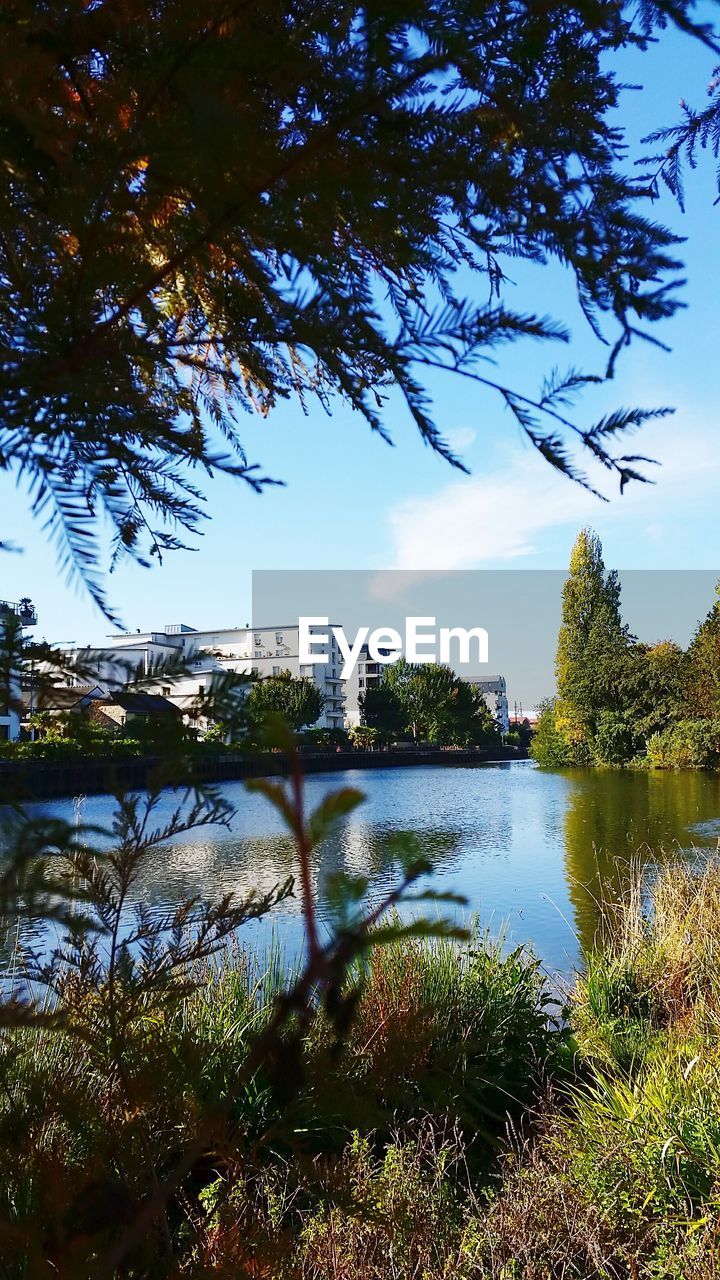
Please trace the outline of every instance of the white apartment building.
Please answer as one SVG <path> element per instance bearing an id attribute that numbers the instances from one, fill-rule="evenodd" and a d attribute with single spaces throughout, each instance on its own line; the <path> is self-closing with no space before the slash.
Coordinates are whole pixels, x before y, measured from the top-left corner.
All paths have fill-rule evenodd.
<path id="1" fill-rule="evenodd" d="M 271 626 L 199 629 L 183 624 L 172 624 L 157 632 L 115 634 L 109 637 L 106 647 L 79 651 L 94 680 L 109 691 L 124 686 L 129 680 L 141 675 L 145 680 L 160 663 L 178 656 L 189 666 L 189 673 L 172 680 L 159 674 L 157 681 L 145 683 L 146 691 L 162 694 L 184 711 L 207 690 L 216 672 L 255 673 L 262 679 L 285 671 L 312 679 L 324 697 L 324 711 L 316 726 L 324 728 L 344 728 L 361 723 L 360 701 L 367 688 L 380 683 L 385 665 L 371 658 L 365 645 L 349 679 L 341 680 L 342 659 L 332 629 L 325 624 L 320 630 L 328 634 L 329 663 L 304 665 L 299 662 L 299 627 L 298 623 Z M 468 678 L 468 682 L 482 691 L 503 735 L 509 731 L 509 714 L 505 677 L 499 676 L 489 679 Z"/>
<path id="2" fill-rule="evenodd" d="M 467 682 L 480 690 L 483 694 L 490 710 L 495 712 L 495 718 L 501 733 L 504 737 L 509 731 L 510 726 L 509 717 L 509 710 L 505 677 L 499 676 L 488 679 L 469 678 Z"/>
<path id="3" fill-rule="evenodd" d="M 371 658 L 366 644 L 361 650 L 355 667 L 352 673 L 345 682 L 346 716 L 347 726 L 351 727 L 361 722 L 361 700 L 367 689 L 380 683 L 385 665 Z"/>
<path id="4" fill-rule="evenodd" d="M 206 691 L 217 673 L 257 674 L 261 679 L 288 671 L 294 676 L 306 676 L 313 680 L 324 697 L 324 711 L 317 723 L 320 728 L 343 728 L 345 721 L 345 711 L 340 654 L 333 636 L 328 664 L 301 665 L 299 661 L 299 624 L 198 630 L 185 624 L 170 624 L 160 632 L 126 633 L 110 636 L 104 648 L 88 648 L 76 652 L 90 668 L 93 676 L 102 687 L 116 688 L 139 676 L 147 678 L 159 664 L 174 657 L 183 659 L 190 669 L 189 673 L 172 680 L 159 674 L 156 682 L 151 681 L 143 686 L 149 691 L 162 694 L 183 710 Z"/>

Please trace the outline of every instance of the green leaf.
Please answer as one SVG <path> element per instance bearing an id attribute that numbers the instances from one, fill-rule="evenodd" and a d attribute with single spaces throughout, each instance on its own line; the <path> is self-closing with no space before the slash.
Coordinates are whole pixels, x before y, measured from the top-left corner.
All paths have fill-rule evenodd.
<path id="1" fill-rule="evenodd" d="M 331 914 L 341 929 L 350 925 L 353 910 L 361 904 L 368 890 L 370 882 L 368 877 L 360 875 L 355 876 L 339 872 L 328 876 L 325 889 L 326 901 Z"/>
<path id="2" fill-rule="evenodd" d="M 331 827 L 338 819 L 347 815 L 360 805 L 365 798 L 362 792 L 354 788 L 342 788 L 327 795 L 316 808 L 310 817 L 307 826 L 307 831 L 310 847 L 314 848 L 326 837 Z"/>
<path id="3" fill-rule="evenodd" d="M 291 832 L 296 833 L 298 824 L 297 816 L 290 798 L 283 784 L 264 778 L 255 778 L 246 780 L 245 785 L 246 790 L 263 794 L 273 806 L 282 816 L 285 823 Z"/>

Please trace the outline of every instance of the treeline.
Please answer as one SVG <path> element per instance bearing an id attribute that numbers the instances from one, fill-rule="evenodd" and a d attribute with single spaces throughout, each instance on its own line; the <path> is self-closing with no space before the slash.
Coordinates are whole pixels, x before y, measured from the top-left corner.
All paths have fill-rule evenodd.
<path id="1" fill-rule="evenodd" d="M 163 754 L 169 740 L 189 754 L 219 749 L 258 750 L 267 745 L 267 719 L 278 715 L 297 734 L 299 745 L 320 750 L 339 748 L 370 749 L 408 740 L 440 746 L 490 745 L 500 741 L 499 727 L 480 690 L 458 677 L 449 667 L 435 664 L 412 665 L 402 659 L 386 668 L 379 684 L 366 690 L 360 700 L 362 723 L 348 729 L 317 727 L 324 708 L 324 696 L 309 677 L 295 677 L 288 671 L 254 682 L 242 692 L 236 683 L 226 691 L 221 684 L 204 699 L 201 695 L 184 714 L 136 716 L 123 725 L 102 724 L 86 712 L 38 712 L 27 721 L 24 741 L 0 743 L 0 759 L 35 759 L 62 760 L 82 756 L 118 759 L 149 754 Z M 506 736 L 507 745 L 528 745 L 523 727 Z"/>
<path id="2" fill-rule="evenodd" d="M 484 745 L 499 741 L 499 729 L 482 693 L 478 688 L 457 676 L 448 666 L 436 664 L 411 664 L 403 658 L 385 667 L 379 685 L 369 687 L 359 699 L 364 725 L 375 730 L 383 741 L 409 739 L 440 745 Z"/>
<path id="3" fill-rule="evenodd" d="M 651 645 L 640 641 L 630 633 L 621 616 L 620 585 L 617 572 L 605 568 L 600 540 L 590 529 L 582 529 L 572 551 L 569 575 L 563 590 L 563 604 L 556 659 L 556 698 L 542 705 L 531 751 L 540 764 L 550 766 L 625 765 L 636 763 L 658 768 L 716 768 L 720 766 L 720 595 L 697 628 L 687 651 L 668 639 Z"/>

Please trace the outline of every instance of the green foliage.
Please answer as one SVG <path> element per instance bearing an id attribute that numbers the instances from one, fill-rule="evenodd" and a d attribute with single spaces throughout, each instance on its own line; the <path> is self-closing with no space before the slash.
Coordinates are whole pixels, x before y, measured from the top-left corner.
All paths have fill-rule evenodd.
<path id="1" fill-rule="evenodd" d="M 576 541 L 564 590 L 562 623 L 558 638 L 556 667 L 558 698 L 543 708 L 531 752 L 540 763 L 552 766 L 601 764 L 619 767 L 646 759 L 654 767 L 689 768 L 713 768 L 718 758 L 715 722 L 720 715 L 720 616 L 715 606 L 697 631 L 687 654 L 671 640 L 649 645 L 630 637 L 620 615 L 618 574 L 605 570 L 599 538 L 584 528 Z"/>
<path id="2" fill-rule="evenodd" d="M 643 745 L 642 741 L 631 719 L 623 712 L 603 711 L 598 716 L 592 747 L 595 760 L 601 764 L 620 766 L 626 764 L 634 758 Z"/>
<path id="3" fill-rule="evenodd" d="M 512 312 L 503 301 L 506 260 L 561 261 L 573 272 L 582 306 L 596 333 L 605 326 L 619 351 L 641 327 L 674 312 L 672 236 L 636 206 L 641 189 L 631 162 L 620 167 L 623 137 L 615 111 L 622 91 L 612 67 L 619 48 L 641 47 L 666 14 L 687 27 L 689 6 L 682 0 L 640 5 L 634 22 L 620 0 L 551 7 L 419 0 L 409 7 L 336 11 L 313 0 L 230 9 L 219 0 L 141 5 L 11 2 L 3 7 L 0 73 L 5 89 L 0 235 L 3 466 L 23 472 L 36 506 L 103 604 L 97 541 L 105 518 L 114 532 L 116 552 L 146 558 L 178 547 L 203 519 L 203 501 L 192 472 L 229 472 L 259 489 L 267 479 L 247 461 L 236 419 L 244 408 L 266 414 L 282 398 L 340 395 L 385 437 L 384 396 L 396 384 L 426 443 L 456 462 L 439 434 L 421 375 L 423 368 L 455 369 L 500 396 L 528 438 L 553 465 L 576 475 L 567 445 L 579 440 L 624 483 L 638 474 L 638 456 L 614 453 L 617 437 L 649 416 L 644 410 L 618 410 L 587 428 L 568 418 L 567 400 L 590 380 L 575 372 L 554 379 L 533 398 L 488 376 L 487 351 L 519 337 L 565 338 L 564 326 L 551 319 Z"/>
<path id="4" fill-rule="evenodd" d="M 280 714 L 292 729 L 299 730 L 315 723 L 323 713 L 324 699 L 321 692 L 309 677 L 293 677 L 288 670 L 278 675 L 255 681 L 247 697 L 246 709 L 251 725 L 251 734 L 266 721 L 269 713 Z"/>
<path id="5" fill-rule="evenodd" d="M 652 767 L 675 769 L 716 769 L 720 763 L 720 720 L 683 720 L 650 738 L 647 745 L 648 761 Z"/>
<path id="6" fill-rule="evenodd" d="M 349 739 L 353 747 L 359 750 L 371 750 L 380 740 L 380 731 L 377 729 L 365 724 L 360 724 L 352 727 L 349 732 Z"/>
<path id="7" fill-rule="evenodd" d="M 436 664 L 410 664 L 403 658 L 385 667 L 381 684 L 367 691 L 362 703 L 362 711 L 367 723 L 385 735 L 410 736 L 416 741 L 421 740 L 443 745 L 465 745 L 486 743 L 498 740 L 498 729 L 481 692 L 458 676 L 447 666 Z"/>
<path id="8" fill-rule="evenodd" d="M 556 671 L 557 692 L 556 723 L 572 750 L 590 745 L 594 736 L 600 712 L 612 706 L 614 674 L 628 647 L 628 635 L 620 616 L 620 588 L 617 573 L 605 569 L 600 540 L 590 529 L 580 530 L 572 551 L 568 577 L 563 588 L 562 620 L 557 642 Z"/>
<path id="9" fill-rule="evenodd" d="M 541 703 L 536 726 L 530 748 L 530 754 L 541 766 L 552 768 L 562 768 L 574 763 L 570 746 L 557 727 L 556 702 L 552 698 Z"/>
<path id="10" fill-rule="evenodd" d="M 402 702 L 397 690 L 384 678 L 380 683 L 366 689 L 359 699 L 360 711 L 365 725 L 377 731 L 384 740 L 393 740 L 403 735 L 406 725 L 406 718 Z"/>
<path id="11" fill-rule="evenodd" d="M 694 715 L 709 719 L 720 719 L 720 583 L 717 592 L 718 598 L 695 634 L 688 651 L 688 708 Z"/>
<path id="12" fill-rule="evenodd" d="M 374 952 L 349 1039 L 349 1052 L 358 1054 L 355 1069 L 361 1078 L 352 1083 L 353 1092 L 363 1088 L 381 1104 L 385 1112 L 409 1120 L 427 1112 L 441 1121 L 449 1116 L 461 1120 L 466 1133 L 478 1136 L 478 1156 L 507 1113 L 519 1115 L 523 1104 L 529 1102 L 539 1084 L 535 1073 L 549 1068 L 557 1056 L 562 1038 L 549 1013 L 553 1001 L 535 960 L 522 948 L 506 953 L 502 944 L 482 936 L 473 938 L 471 947 L 459 949 L 449 942 L 411 943 Z"/>
<path id="13" fill-rule="evenodd" d="M 327 750 L 334 747 L 348 748 L 348 732 L 344 729 L 332 728 L 311 728 L 300 732 L 299 739 L 301 745 L 315 748 L 319 750 Z"/>
<path id="14" fill-rule="evenodd" d="M 117 734 L 100 735 L 87 739 L 77 739 L 51 733 L 34 741 L 0 743 L 0 758 L 8 760 L 26 760 L 69 761 L 87 758 L 118 759 L 146 754 L 149 750 L 148 743 L 137 737 L 124 737 Z"/>
<path id="15" fill-rule="evenodd" d="M 438 1277 L 462 1274 L 449 1269 L 452 1259 L 461 1265 L 461 1245 L 465 1215 L 456 1187 L 462 1176 L 463 1146 L 459 1133 L 438 1133 L 427 1121 L 416 1133 L 396 1137 L 379 1151 L 374 1135 L 354 1134 L 344 1151 L 333 1180 L 334 1202 L 319 1205 L 304 1224 L 299 1243 L 299 1275 L 335 1275 L 338 1256 L 343 1258 L 343 1275 L 377 1280 L 386 1280 L 388 1258 L 392 1258 L 393 1275 L 400 1278 L 423 1275 Z M 349 1203 L 343 1203 L 343 1183 L 349 1193 Z"/>
<path id="16" fill-rule="evenodd" d="M 617 669 L 616 686 L 623 713 L 639 737 L 645 742 L 654 733 L 662 731 L 687 714 L 688 659 L 682 649 L 670 640 L 651 645 L 635 644 L 628 649 Z"/>
<path id="17" fill-rule="evenodd" d="M 547 1018 L 547 988 L 531 958 L 475 937 L 470 947 L 399 937 L 368 956 L 341 1058 L 336 1054 L 330 1016 L 314 1019 L 293 1088 L 290 1106 L 270 1067 L 249 1073 L 247 1066 L 257 1036 L 267 1035 L 289 974 L 278 950 L 261 957 L 228 947 L 217 962 L 198 961 L 157 1007 L 145 974 L 143 1000 L 138 1000 L 142 969 L 130 966 L 117 975 L 115 996 L 87 991 L 80 972 L 60 998 L 80 1036 L 64 1032 L 16 1033 L 0 1058 L 0 1076 L 6 1086 L 0 1105 L 1 1207 L 23 1203 L 26 1222 L 37 1216 L 57 1243 L 58 1254 L 84 1260 L 135 1215 L 150 1159 L 161 1169 L 164 1155 L 193 1143 L 197 1118 L 210 1112 L 215 1143 L 197 1155 L 183 1183 L 180 1204 L 171 1199 L 166 1219 L 177 1275 L 202 1276 L 198 1253 L 214 1251 L 241 1272 L 238 1250 L 252 1242 L 249 1255 L 269 1266 L 274 1245 L 284 1250 L 277 1275 L 294 1275 L 293 1267 L 326 1254 L 330 1229 L 369 1248 L 381 1267 L 380 1240 L 393 1239 L 401 1260 L 431 1246 L 430 1222 L 418 1231 L 417 1204 L 433 1213 L 436 1256 L 457 1247 L 467 1218 L 460 1190 L 470 1164 L 479 1169 L 491 1158 L 508 1110 L 515 1115 L 537 1095 L 538 1081 L 563 1037 Z M 159 1266 L 163 1243 L 150 1235 L 135 1254 L 148 1267 Z M 95 1184 L 107 1189 L 107 1201 L 90 1218 L 90 1191 Z M 109 1068 L 122 1046 L 123 1079 L 109 1080 Z M 182 1231 L 188 1208 L 193 1211 L 193 1233 Z M 247 1203 L 253 1187 L 265 1189 L 259 1201 Z"/>

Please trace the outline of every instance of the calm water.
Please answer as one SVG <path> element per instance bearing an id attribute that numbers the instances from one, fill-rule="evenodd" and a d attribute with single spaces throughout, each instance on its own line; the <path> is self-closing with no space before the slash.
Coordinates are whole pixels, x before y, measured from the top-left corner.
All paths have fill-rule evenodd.
<path id="1" fill-rule="evenodd" d="M 421 768 L 413 767 L 312 776 L 307 781 L 308 806 L 339 785 L 353 785 L 364 791 L 367 800 L 316 853 L 316 886 L 322 915 L 323 889 L 329 873 L 342 869 L 371 875 L 374 895 L 394 882 L 395 869 L 388 858 L 387 838 L 394 831 L 413 831 L 435 866 L 434 882 L 440 890 L 453 889 L 468 898 L 467 910 L 497 932 L 504 927 L 510 942 L 530 941 L 549 971 L 566 973 L 579 963 L 582 949 L 591 945 L 597 926 L 597 900 L 601 893 L 618 894 L 628 863 L 638 857 L 652 867 L 669 858 L 717 848 L 720 837 L 720 778 L 696 774 L 634 773 L 582 771 L 544 772 L 528 761 L 490 766 Z M 229 783 L 222 790 L 238 810 L 230 830 L 213 826 L 176 840 L 155 852 L 136 894 L 159 910 L 192 894 L 214 897 L 229 889 L 241 895 L 252 887 L 267 888 L 297 871 L 293 849 L 274 812 L 260 795 L 246 793 L 241 783 Z M 275 911 L 271 920 L 247 926 L 246 941 L 263 941 L 272 926 L 291 952 L 302 943 L 298 902 L 291 900 Z M 84 821 L 108 823 L 113 805 L 107 797 L 89 797 L 82 805 Z M 72 800 L 36 806 L 47 813 L 72 815 Z M 169 793 L 157 818 L 170 811 L 174 799 Z"/>

